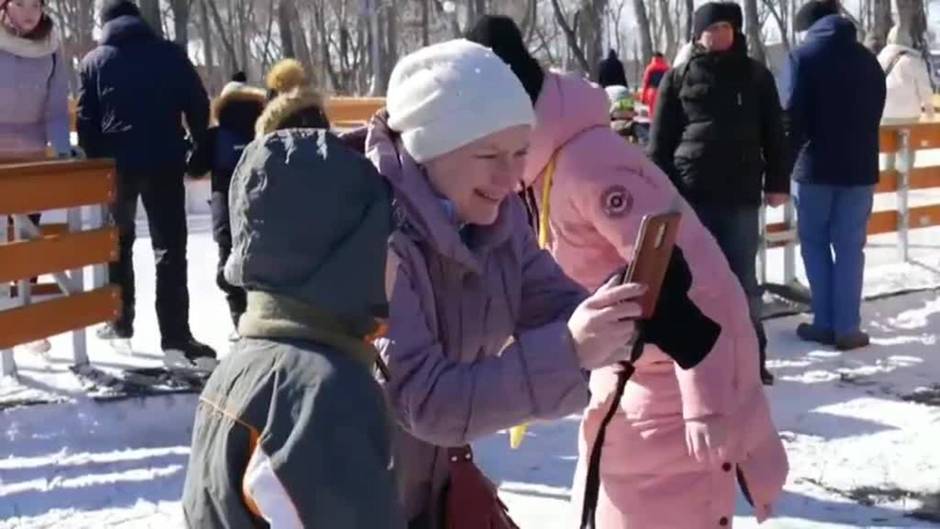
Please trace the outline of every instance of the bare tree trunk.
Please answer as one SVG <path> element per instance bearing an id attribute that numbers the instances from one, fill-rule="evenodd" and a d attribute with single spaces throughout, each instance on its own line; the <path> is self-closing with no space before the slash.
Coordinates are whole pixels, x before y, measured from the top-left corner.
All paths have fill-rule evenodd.
<path id="1" fill-rule="evenodd" d="M 200 10 L 200 24 L 201 36 L 203 43 L 203 49 L 206 71 L 207 90 L 211 93 L 216 93 L 219 89 L 219 84 L 218 69 L 215 64 L 213 39 L 210 20 L 206 4 L 207 0 L 202 0 L 199 2 Z"/>
<path id="2" fill-rule="evenodd" d="M 369 22 L 369 39 L 370 45 L 371 79 L 369 93 L 372 96 L 379 96 L 384 95 L 386 88 L 385 86 L 382 44 L 383 38 L 380 22 L 378 0 L 367 0 L 367 14 Z"/>
<path id="3" fill-rule="evenodd" d="M 873 0 L 872 10 L 873 22 L 871 33 L 882 43 L 886 42 L 887 36 L 892 26 L 891 9 L 891 0 Z"/>
<path id="4" fill-rule="evenodd" d="M 551 0 L 554 12 L 555 19 L 565 36 L 568 44 L 568 49 L 575 58 L 579 66 L 583 72 L 591 72 L 591 67 L 579 43 L 577 34 L 568 22 L 558 0 Z"/>
<path id="5" fill-rule="evenodd" d="M 640 38 L 640 50 L 642 54 L 642 63 L 645 64 L 649 63 L 653 54 L 653 46 L 652 41 L 651 26 L 649 17 L 644 0 L 633 0 L 634 10 L 636 17 L 636 23 Z"/>
<path id="6" fill-rule="evenodd" d="M 750 50 L 749 54 L 752 58 L 761 63 L 766 63 L 765 51 L 762 40 L 761 24 L 759 19 L 757 5 L 757 0 L 744 0 L 745 21 L 747 38 L 749 42 Z"/>
<path id="7" fill-rule="evenodd" d="M 927 41 L 927 27 L 925 6 L 923 0 L 897 0 L 899 33 L 905 34 L 910 38 L 910 42 L 913 48 L 923 51 L 926 51 Z"/>
<path id="8" fill-rule="evenodd" d="M 161 13 L 160 11 L 159 0 L 140 0 L 140 9 L 143 19 L 149 24 L 151 28 L 159 37 L 163 38 L 164 36 Z"/>
<path id="9" fill-rule="evenodd" d="M 659 6 L 662 14 L 663 24 L 665 35 L 665 46 L 660 48 L 660 51 L 665 53 L 668 56 L 673 56 L 676 50 L 677 41 L 675 27 L 670 12 L 668 0 L 659 0 Z"/>
<path id="10" fill-rule="evenodd" d="M 472 0 L 475 16 L 468 23 L 470 26 L 476 22 L 476 19 L 485 14 L 487 10 L 486 4 L 486 0 Z"/>
<path id="11" fill-rule="evenodd" d="M 774 19 L 777 25 L 785 50 L 789 52 L 791 47 L 786 16 L 789 0 L 763 0 L 765 6 L 769 11 L 771 15 Z M 778 2 L 782 3 L 781 9 L 778 9 L 774 4 Z"/>
<path id="12" fill-rule="evenodd" d="M 584 42 L 587 60 L 589 65 L 593 66 L 598 64 L 603 56 L 604 52 L 603 47 L 603 19 L 607 4 L 607 0 L 584 0 L 582 11 L 584 14 L 584 19 L 582 23 L 585 29 L 585 38 Z"/>
<path id="13" fill-rule="evenodd" d="M 430 46 L 430 8 L 429 4 L 430 0 L 418 0 L 420 4 L 421 18 L 421 43 L 422 47 Z"/>
<path id="14" fill-rule="evenodd" d="M 694 4 L 694 0 L 685 0 L 685 38 L 686 42 L 691 42 L 693 39 L 693 32 L 694 28 L 693 21 L 695 8 Z"/>
<path id="15" fill-rule="evenodd" d="M 229 62 L 229 67 L 234 68 L 239 68 L 238 59 L 234 47 L 227 31 L 228 26 L 223 21 L 216 5 L 216 0 L 202 0 L 204 5 L 208 7 L 213 20 L 215 23 L 218 34 L 226 51 Z"/>
<path id="16" fill-rule="evenodd" d="M 294 58 L 297 56 L 295 51 L 292 24 L 292 20 L 294 12 L 292 0 L 280 0 L 278 7 L 278 24 L 280 36 L 282 53 L 283 57 L 290 58 Z"/>
<path id="17" fill-rule="evenodd" d="M 174 23 L 174 40 L 177 44 L 185 49 L 188 45 L 189 41 L 189 27 L 191 11 L 191 0 L 171 0 L 170 5 L 173 13 Z"/>
<path id="18" fill-rule="evenodd" d="M 383 72 L 384 79 L 383 83 L 387 83 L 388 79 L 390 78 L 391 72 L 398 60 L 398 45 L 399 41 L 398 20 L 398 4 L 399 0 L 390 0 L 390 8 L 386 11 L 387 21 L 386 34 L 387 50 L 384 64 L 385 68 Z"/>

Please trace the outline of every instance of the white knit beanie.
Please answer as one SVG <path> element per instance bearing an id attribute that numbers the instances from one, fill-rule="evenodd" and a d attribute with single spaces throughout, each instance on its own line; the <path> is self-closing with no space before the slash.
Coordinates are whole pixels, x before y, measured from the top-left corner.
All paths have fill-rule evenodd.
<path id="1" fill-rule="evenodd" d="M 534 125 L 535 117 L 531 101 L 521 83 L 509 67 L 488 48 L 464 39 L 458 39 L 426 47 L 401 59 L 392 72 L 386 100 L 390 128 L 400 133 L 405 149 L 419 164 L 459 148 L 488 135 L 518 125 Z"/>

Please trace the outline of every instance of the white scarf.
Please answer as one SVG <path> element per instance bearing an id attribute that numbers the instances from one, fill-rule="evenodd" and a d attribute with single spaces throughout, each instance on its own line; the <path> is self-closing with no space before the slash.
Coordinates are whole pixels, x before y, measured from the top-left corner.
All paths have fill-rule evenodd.
<path id="1" fill-rule="evenodd" d="M 4 51 L 23 58 L 41 58 L 53 55 L 60 48 L 60 41 L 57 32 L 53 29 L 48 36 L 40 40 L 36 40 L 26 39 L 15 35 L 4 25 L 0 23 L 0 51 Z"/>

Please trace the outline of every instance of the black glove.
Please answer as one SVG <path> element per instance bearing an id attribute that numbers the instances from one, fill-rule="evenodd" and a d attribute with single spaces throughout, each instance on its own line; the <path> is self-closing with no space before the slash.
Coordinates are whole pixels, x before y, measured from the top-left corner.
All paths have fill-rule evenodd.
<path id="1" fill-rule="evenodd" d="M 714 346 L 721 332 L 721 326 L 704 315 L 688 296 L 688 292 L 691 287 L 692 278 L 688 265 L 680 248 L 676 247 L 673 251 L 653 316 L 648 320 L 639 323 L 639 335 L 633 348 L 632 363 L 641 356 L 643 345 L 650 344 L 658 347 L 684 369 L 689 369 L 699 364 L 708 354 Z"/>

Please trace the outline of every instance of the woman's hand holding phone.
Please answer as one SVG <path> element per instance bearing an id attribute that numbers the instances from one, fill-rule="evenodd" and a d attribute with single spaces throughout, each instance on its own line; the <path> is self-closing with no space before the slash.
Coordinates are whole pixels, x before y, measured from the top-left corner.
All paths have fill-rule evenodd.
<path id="1" fill-rule="evenodd" d="M 641 308 L 637 301 L 646 291 L 646 286 L 632 283 L 620 284 L 620 278 L 616 275 L 580 304 L 569 319 L 568 324 L 582 369 L 592 370 L 628 360 L 630 351 L 628 344 L 632 342 L 637 330 L 635 322 L 641 315 Z"/>

